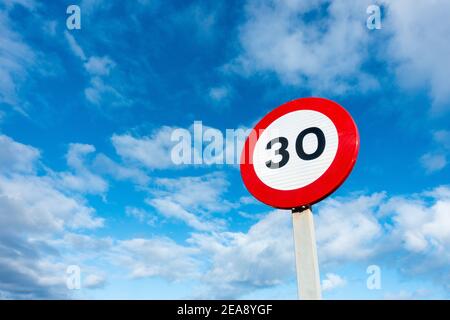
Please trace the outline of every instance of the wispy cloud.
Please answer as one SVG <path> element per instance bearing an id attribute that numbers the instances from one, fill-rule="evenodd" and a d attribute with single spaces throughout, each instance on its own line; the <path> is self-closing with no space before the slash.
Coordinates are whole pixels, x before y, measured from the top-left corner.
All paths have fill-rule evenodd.
<path id="1" fill-rule="evenodd" d="M 28 69 L 32 67 L 36 62 L 36 57 L 34 51 L 29 45 L 25 43 L 20 34 L 14 30 L 7 12 L 2 12 L 0 15 L 0 28 L 2 31 L 2 36 L 0 42 L 0 104 L 7 105 L 24 114 L 27 114 L 21 102 L 19 93 L 22 85 L 28 76 Z M 6 2 L 10 4 L 12 2 Z"/>

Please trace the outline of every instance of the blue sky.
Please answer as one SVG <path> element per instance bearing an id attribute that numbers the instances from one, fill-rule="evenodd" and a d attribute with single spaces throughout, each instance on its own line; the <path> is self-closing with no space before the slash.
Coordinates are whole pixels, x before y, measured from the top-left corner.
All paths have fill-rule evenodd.
<path id="1" fill-rule="evenodd" d="M 104 0 L 62 1 L 2 0 L 0 11 L 0 298 L 217 298 L 296 299 L 296 292 L 290 212 L 275 210 L 253 200 L 243 185 L 237 165 L 174 165 L 169 155 L 174 144 L 169 137 L 175 128 L 191 129 L 195 120 L 224 133 L 226 129 L 250 128 L 269 111 L 288 100 L 309 96 L 322 96 L 339 103 L 352 113 L 360 131 L 361 147 L 358 161 L 350 177 L 338 191 L 314 208 L 320 268 L 325 299 L 449 299 L 450 287 L 450 123 L 449 41 L 450 23 L 445 15 L 450 9 L 448 1 L 380 1 L 382 29 L 368 30 L 366 8 L 375 1 L 286 0 L 282 1 L 108 1 Z M 66 8 L 73 3 L 81 7 L 81 30 L 66 29 Z M 66 268 L 71 265 L 80 266 L 81 290 L 68 290 Z M 381 289 L 369 290 L 366 284 L 370 264 L 381 268 Z"/>

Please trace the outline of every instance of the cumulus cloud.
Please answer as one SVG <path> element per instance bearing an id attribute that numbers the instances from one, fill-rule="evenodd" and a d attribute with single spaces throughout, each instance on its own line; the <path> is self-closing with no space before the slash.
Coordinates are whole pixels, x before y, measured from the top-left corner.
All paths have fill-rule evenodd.
<path id="1" fill-rule="evenodd" d="M 380 258 L 387 254 L 394 254 L 398 259 L 393 263 L 402 273 L 433 280 L 448 289 L 450 257 L 447 250 L 450 239 L 450 215 L 450 188 L 444 186 L 412 196 L 389 197 L 383 193 L 377 193 L 370 195 L 355 195 L 344 198 L 328 199 L 314 210 L 317 215 L 315 221 L 318 252 L 322 270 L 329 270 L 338 265 L 343 265 L 357 261 L 365 262 Z M 188 242 L 201 250 L 208 258 L 210 265 L 204 279 L 200 296 L 225 298 L 238 297 L 255 289 L 274 286 L 294 278 L 294 264 L 291 219 L 289 214 L 284 211 L 275 211 L 266 215 L 257 222 L 246 232 L 236 232 L 194 233 Z M 344 278 L 328 272 L 323 280 L 324 290 L 345 286 L 347 282 Z"/>
<path id="2" fill-rule="evenodd" d="M 428 89 L 433 102 L 432 112 L 436 114 L 448 109 L 450 105 L 450 85 L 447 79 L 450 69 L 448 58 L 450 54 L 450 44 L 446 41 L 442 41 L 450 32 L 450 22 L 445 15 L 450 9 L 450 3 L 446 1 L 433 1 L 419 0 L 412 3 L 406 0 L 386 0 L 387 8 L 386 26 L 393 35 L 389 43 L 389 57 L 393 60 L 399 80 L 405 87 L 414 89 L 424 87 Z"/>
<path id="3" fill-rule="evenodd" d="M 151 169 L 162 169 L 170 167 L 174 165 L 170 158 L 171 150 L 174 144 L 171 140 L 171 135 L 174 128 L 166 126 L 160 128 L 147 137 L 135 137 L 130 134 L 124 134 L 120 135 L 114 134 L 111 139 L 117 153 L 125 160 L 139 164 L 144 167 Z"/>
<path id="4" fill-rule="evenodd" d="M 79 232 L 83 230 L 95 229 L 103 226 L 104 220 L 96 216 L 95 209 L 86 205 L 82 198 L 78 198 L 68 194 L 60 189 L 53 176 L 38 174 L 33 169 L 39 156 L 39 151 L 33 147 L 19 143 L 4 135 L 1 140 L 3 151 L 19 151 L 24 157 L 15 164 L 17 153 L 2 153 L 2 162 L 9 167 L 8 172 L 0 172 L 0 271 L 0 291 L 2 296 L 9 298 L 40 298 L 69 297 L 70 295 L 65 288 L 65 269 L 68 263 L 60 255 L 57 247 L 52 244 L 54 238 L 62 237 L 66 232 Z"/>
<path id="5" fill-rule="evenodd" d="M 294 261 L 292 237 L 290 230 L 290 221 L 288 213 L 275 211 L 267 215 L 255 224 L 246 232 L 226 232 L 210 234 L 194 234 L 188 241 L 204 252 L 209 258 L 210 268 L 201 280 L 206 286 L 200 290 L 202 296 L 212 298 L 233 298 L 259 288 L 270 287 L 281 283 L 288 277 L 293 275 L 294 269 Z"/>
<path id="6" fill-rule="evenodd" d="M 125 209 L 126 215 L 134 218 L 138 220 L 139 222 L 144 223 L 144 222 L 148 224 L 149 225 L 154 226 L 158 220 L 156 216 L 155 215 L 150 213 L 143 209 L 129 206 L 128 205 Z"/>
<path id="7" fill-rule="evenodd" d="M 82 287 L 85 288 L 96 289 L 104 287 L 106 283 L 106 279 L 104 276 L 96 274 L 88 274 L 84 279 L 83 277 Z"/>
<path id="8" fill-rule="evenodd" d="M 447 167 L 448 161 L 448 157 L 450 149 L 450 131 L 446 130 L 437 130 L 432 133 L 433 142 L 435 146 L 434 147 L 434 151 L 426 153 L 420 157 L 420 161 L 421 165 L 425 169 L 427 173 L 433 173 L 442 170 Z"/>
<path id="9" fill-rule="evenodd" d="M 363 18 L 368 1 L 249 1 L 246 5 L 246 19 L 240 29 L 239 39 L 242 47 L 242 53 L 231 63 L 230 68 L 247 75 L 263 72 L 274 73 L 284 83 L 312 88 L 316 92 L 327 92 L 344 93 L 351 89 L 366 90 L 377 86 L 375 79 L 363 70 L 362 65 L 367 57 L 369 34 L 365 26 Z M 321 19 L 308 24 L 308 16 L 313 15 L 317 18 L 319 13 L 325 16 Z"/>
<path id="10" fill-rule="evenodd" d="M 2 208 L 1 212 L 2 220 L 2 224 L 13 230 L 21 229 L 30 233 L 34 231 L 63 231 L 66 227 L 75 229 L 80 228 L 96 228 L 102 226 L 103 220 L 99 218 L 94 218 L 94 209 L 86 206 L 75 199 L 68 196 L 56 189 L 55 183 L 48 179 L 34 176 L 17 176 L 9 178 L 0 175 L 0 186 L 1 194 L 0 199 Z M 3 231 L 8 233 L 8 228 Z"/>
<path id="11" fill-rule="evenodd" d="M 450 258 L 450 254 L 446 250 L 450 244 L 450 199 L 441 196 L 435 197 L 444 191 L 448 193 L 450 189 L 446 188 L 441 188 L 439 192 L 435 190 L 432 194 L 431 204 L 426 198 L 418 197 L 409 198 L 395 197 L 389 200 L 382 209 L 385 212 L 394 212 L 394 220 L 396 227 L 392 232 L 397 235 L 406 249 L 413 252 L 434 252 L 443 254 Z"/>
<path id="12" fill-rule="evenodd" d="M 111 248 L 113 244 L 113 239 L 109 237 L 107 238 L 97 238 L 82 234 L 70 232 L 66 232 L 61 239 L 54 240 L 50 243 L 60 246 L 58 247 L 64 246 L 70 249 L 82 252 L 96 251 L 107 250 Z"/>
<path id="13" fill-rule="evenodd" d="M 333 290 L 337 288 L 345 286 L 347 282 L 345 279 L 340 276 L 336 274 L 330 273 L 325 274 L 325 279 L 322 280 L 322 289 L 324 292 Z"/>
<path id="14" fill-rule="evenodd" d="M 229 202 L 222 199 L 223 194 L 227 191 L 228 183 L 224 175 L 220 173 L 214 173 L 196 177 L 183 177 L 175 179 L 161 178 L 154 180 L 158 188 L 153 192 L 153 197 L 146 199 L 147 203 L 154 207 L 162 216 L 183 221 L 188 225 L 195 229 L 205 231 L 219 229 L 226 225 L 224 220 L 212 217 L 213 214 L 228 211 L 233 205 Z"/>
<path id="15" fill-rule="evenodd" d="M 92 169 L 102 174 L 108 175 L 118 180 L 130 180 L 140 185 L 145 185 L 149 183 L 150 177 L 146 173 L 139 169 L 134 167 L 129 166 L 125 166 L 114 161 L 110 158 L 103 154 L 98 154 L 93 161 L 92 165 Z"/>
<path id="16" fill-rule="evenodd" d="M 0 294 L 4 297 L 69 297 L 64 285 L 65 269 L 70 262 L 79 261 L 87 271 L 84 286 L 94 289 L 105 285 L 107 276 L 88 266 L 88 259 L 108 261 L 126 270 L 131 278 L 162 277 L 171 281 L 192 280 L 197 282 L 195 297 L 237 298 L 258 289 L 273 287 L 295 278 L 291 218 L 286 211 L 274 211 L 257 217 L 257 221 L 245 231 L 226 230 L 226 224 L 215 215 L 234 208 L 234 204 L 223 202 L 228 186 L 225 175 L 218 173 L 195 177 L 155 179 L 155 187 L 147 200 L 164 218 L 182 221 L 194 230 L 183 245 L 165 237 L 135 238 L 124 240 L 97 237 L 86 232 L 103 226 L 104 220 L 96 216 L 96 210 L 86 204 L 81 191 L 63 188 L 55 175 L 38 174 L 34 168 L 39 159 L 39 150 L 3 136 L 0 140 L 3 150 L 18 150 L 26 156 L 19 165 L 12 165 L 16 152 L 5 152 L 0 158 L 10 169 L 8 173 L 0 172 L 0 278 Z M 345 285 L 346 280 L 330 272 L 334 266 L 359 261 L 372 261 L 388 254 L 394 254 L 400 258 L 393 262 L 402 273 L 426 278 L 448 286 L 450 257 L 447 249 L 450 245 L 450 189 L 447 185 L 413 195 L 389 197 L 386 193 L 358 194 L 328 199 L 314 208 L 316 232 L 321 269 L 327 272 L 323 282 L 324 290 Z M 76 172 L 86 169 L 86 157 L 96 150 L 91 145 L 72 144 L 66 157 L 69 167 Z M 127 207 L 126 214 L 144 222 L 151 219 L 151 214 L 139 208 Z"/>
<path id="17" fill-rule="evenodd" d="M 234 165 L 234 168 L 238 168 L 242 148 L 251 129 L 242 126 L 235 129 L 228 129 L 224 132 L 210 126 L 204 125 L 200 122 L 196 122 L 187 129 L 165 126 L 155 128 L 151 134 L 146 136 L 139 136 L 128 133 L 122 134 L 114 134 L 111 139 L 116 151 L 127 163 L 131 163 L 139 165 L 144 168 L 152 169 L 187 168 L 182 165 L 193 164 L 197 166 Z"/>
<path id="18" fill-rule="evenodd" d="M 167 218 L 171 218 L 177 220 L 181 220 L 189 226 L 197 230 L 204 231 L 213 230 L 217 228 L 217 224 L 213 222 L 207 221 L 190 212 L 185 209 L 179 204 L 168 199 L 150 199 L 146 202 L 151 205 L 162 215 Z M 223 224 L 222 222 L 218 225 Z"/>
<path id="19" fill-rule="evenodd" d="M 185 207 L 208 212 L 221 212 L 228 211 L 232 205 L 228 202 L 223 200 L 222 197 L 229 187 L 229 183 L 226 178 L 225 174 L 218 172 L 213 173 L 200 176 L 191 176 L 175 178 L 159 178 L 154 181 L 159 188 L 153 192 L 155 195 L 169 199 Z"/>
<path id="20" fill-rule="evenodd" d="M 58 178 L 59 185 L 65 189 L 83 193 L 104 195 L 108 190 L 109 184 L 105 176 L 114 178 L 116 180 L 125 181 L 129 180 L 141 186 L 146 185 L 150 178 L 141 170 L 132 166 L 125 166 L 116 162 L 102 153 L 95 154 L 96 150 L 94 146 L 86 144 L 73 143 L 68 145 L 68 150 L 66 156 L 67 164 L 70 170 L 54 173 L 54 176 Z"/>
<path id="21" fill-rule="evenodd" d="M 383 236 L 383 228 L 378 222 L 376 214 L 378 207 L 382 202 L 384 198 L 384 194 L 375 194 L 368 196 L 360 196 L 355 198 L 339 199 L 330 199 L 326 201 L 320 206 L 315 223 L 317 230 L 316 236 L 320 250 L 319 257 L 322 262 L 361 260 L 369 257 L 373 255 L 377 252 L 378 242 Z"/>
<path id="22" fill-rule="evenodd" d="M 20 143 L 13 140 L 9 137 L 4 135 L 0 135 L 0 171 L 4 173 L 12 172 L 31 173 L 35 170 L 36 163 L 40 156 L 40 152 L 35 148 Z"/>
<path id="23" fill-rule="evenodd" d="M 137 238 L 135 239 L 121 241 L 114 249 L 113 258 L 116 264 L 128 269 L 132 278 L 153 277 L 158 276 L 173 281 L 197 277 L 199 270 L 199 261 L 192 257 L 198 251 L 194 248 L 180 245 L 168 238 L 157 238 L 147 239 Z"/>
<path id="24" fill-rule="evenodd" d="M 367 7 L 374 3 L 370 1 L 338 1 L 320 0 L 300 1 L 285 0 L 283 1 L 247 1 L 245 8 L 245 18 L 239 29 L 239 42 L 241 46 L 241 53 L 225 68 L 248 76 L 264 74 L 274 74 L 285 84 L 306 87 L 315 93 L 330 92 L 341 94 L 354 90 L 365 91 L 380 88 L 379 83 L 375 76 L 364 68 L 369 59 L 376 59 L 388 66 L 387 73 L 394 71 L 394 75 L 403 89 L 423 89 L 430 95 L 432 102 L 431 114 L 437 115 L 450 109 L 450 86 L 446 78 L 450 70 L 448 59 L 450 48 L 448 41 L 442 41 L 450 31 L 450 21 L 445 17 L 450 8 L 449 2 L 420 0 L 413 3 L 407 0 L 385 0 L 379 3 L 383 5 L 382 30 L 378 30 L 380 37 L 375 38 L 365 25 Z"/>
<path id="25" fill-rule="evenodd" d="M 85 166 L 86 157 L 95 152 L 95 147 L 91 145 L 74 143 L 76 144 L 70 144 L 66 157 L 68 166 L 75 172 L 64 172 L 58 173 L 61 185 L 65 188 L 80 192 L 96 194 L 101 194 L 107 191 L 108 187 L 108 183 L 100 176 L 92 172 Z"/>

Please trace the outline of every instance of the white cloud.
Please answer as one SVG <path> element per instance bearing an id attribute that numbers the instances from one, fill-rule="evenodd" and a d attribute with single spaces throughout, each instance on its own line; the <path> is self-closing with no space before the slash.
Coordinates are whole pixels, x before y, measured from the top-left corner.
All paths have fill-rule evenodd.
<path id="1" fill-rule="evenodd" d="M 450 187 L 445 185 L 443 185 L 432 189 L 434 190 L 424 192 L 423 195 L 435 199 L 446 200 L 444 201 L 450 200 Z"/>
<path id="2" fill-rule="evenodd" d="M 84 193 L 97 194 L 104 194 L 108 191 L 109 183 L 103 176 L 108 176 L 118 180 L 129 180 L 141 186 L 146 185 L 150 179 L 142 170 L 129 166 L 125 166 L 114 161 L 102 153 L 94 155 L 96 150 L 94 146 L 86 144 L 74 143 L 70 144 L 66 155 L 67 165 L 72 170 L 55 173 L 54 174 L 58 179 L 61 186 L 66 189 Z"/>
<path id="3" fill-rule="evenodd" d="M 20 226 L 24 230 L 32 231 L 47 230 L 62 230 L 66 227 L 73 228 L 95 228 L 101 226 L 104 221 L 93 217 L 94 210 L 67 196 L 56 188 L 57 184 L 54 180 L 46 176 L 39 176 L 32 170 L 34 163 L 39 155 L 38 151 L 33 147 L 19 143 L 6 136 L 1 136 L 2 151 L 14 151 L 16 152 L 3 153 L 1 158 L 3 163 L 8 164 L 13 163 L 6 174 L 0 174 L 0 202 L 3 209 L 0 212 L 2 220 L 2 225 L 7 226 L 13 229 Z M 23 155 L 23 159 L 17 161 L 18 152 Z M 73 160 L 73 164 L 77 163 Z"/>
<path id="4" fill-rule="evenodd" d="M 450 3 L 443 1 L 434 1 L 420 0 L 412 2 L 407 0 L 383 0 L 382 30 L 371 31 L 366 28 L 366 9 L 374 1 L 339 1 L 317 0 L 304 1 L 286 0 L 283 1 L 248 1 L 245 8 L 245 19 L 239 30 L 239 37 L 242 53 L 226 67 L 246 75 L 257 75 L 263 73 L 273 73 L 284 83 L 299 86 L 306 86 L 318 93 L 324 92 L 343 93 L 353 89 L 362 91 L 379 88 L 376 78 L 364 70 L 364 64 L 371 58 L 378 59 L 388 66 L 387 71 L 394 70 L 395 75 L 403 88 L 427 90 L 432 100 L 431 113 L 435 115 L 450 109 L 450 87 L 447 77 L 450 71 L 450 64 L 447 58 L 450 54 L 450 44 L 444 40 L 450 32 L 450 23 L 445 14 L 450 10 Z M 377 52 L 374 56 L 370 57 L 369 51 Z M 314 17 L 313 23 L 308 22 L 310 16 Z M 374 38 L 375 31 L 381 38 Z"/>
<path id="5" fill-rule="evenodd" d="M 362 71 L 362 66 L 366 58 L 368 46 L 369 34 L 364 24 L 365 12 L 369 1 L 305 1 L 248 1 L 246 7 L 246 22 L 241 26 L 239 37 L 243 52 L 229 67 L 249 75 L 264 72 L 275 73 L 284 83 L 301 86 L 307 85 L 316 92 L 328 92 L 343 93 L 351 89 L 366 90 L 374 87 L 378 84 L 373 77 Z M 307 23 L 307 15 L 317 14 L 320 10 L 321 14 L 326 10 L 326 17 L 312 23 Z M 324 10 L 326 2 L 328 6 Z"/>
<path id="6" fill-rule="evenodd" d="M 97 194 L 104 194 L 108 189 L 108 183 L 100 176 L 94 173 L 86 166 L 85 162 L 87 156 L 95 152 L 95 147 L 91 145 L 74 143 L 69 145 L 69 148 L 66 157 L 68 166 L 75 172 L 61 172 L 57 174 L 60 180 L 60 184 L 67 189 L 79 192 Z"/>
<path id="7" fill-rule="evenodd" d="M 151 226 L 154 226 L 158 220 L 156 216 L 150 213 L 145 210 L 139 208 L 128 206 L 125 209 L 125 211 L 126 215 L 134 218 L 138 220 L 139 222 L 144 223 L 144 222 Z"/>
<path id="8" fill-rule="evenodd" d="M 73 54 L 79 58 L 84 64 L 84 68 L 90 77 L 88 86 L 84 90 L 84 94 L 87 101 L 94 105 L 99 106 L 106 103 L 112 107 L 117 107 L 130 106 L 131 100 L 129 99 L 116 88 L 109 84 L 105 80 L 110 79 L 110 73 L 115 68 L 116 64 L 110 57 L 106 56 L 103 57 L 93 56 L 88 57 L 85 53 L 83 49 L 78 43 L 73 35 L 66 30 L 65 30 L 64 34 L 71 50 Z"/>
<path id="9" fill-rule="evenodd" d="M 434 146 L 434 151 L 426 153 L 420 157 L 420 163 L 425 169 L 427 173 L 433 173 L 439 171 L 443 169 L 447 166 L 448 162 L 448 157 L 450 149 L 450 131 L 446 130 L 439 130 L 432 132 L 432 136 L 435 147 Z"/>
<path id="10" fill-rule="evenodd" d="M 17 176 L 9 178 L 0 175 L 0 200 L 2 225 L 9 227 L 3 231 L 6 232 L 9 228 L 16 230 L 20 229 L 24 232 L 30 233 L 34 231 L 63 231 L 66 227 L 71 229 L 86 228 L 96 228 L 102 226 L 104 219 L 94 218 L 94 209 L 84 205 L 77 200 L 70 197 L 57 190 L 53 181 L 45 177 L 29 176 Z"/>
<path id="11" fill-rule="evenodd" d="M 228 211 L 232 205 L 227 201 L 222 199 L 222 195 L 228 190 L 229 183 L 223 173 L 217 172 L 200 176 L 193 176 L 174 178 L 160 178 L 155 180 L 156 185 L 160 187 L 153 192 L 158 197 L 162 197 L 170 199 L 184 207 L 207 212 L 221 212 Z"/>
<path id="12" fill-rule="evenodd" d="M 112 136 L 111 140 L 118 154 L 126 160 L 133 162 L 150 169 L 162 169 L 174 166 L 174 165 L 170 157 L 172 148 L 174 144 L 171 140 L 171 135 L 174 128 L 163 126 L 157 130 L 151 135 L 147 137 L 141 137 L 137 138 L 129 134 L 118 135 L 116 134 Z"/>
<path id="13" fill-rule="evenodd" d="M 31 173 L 35 171 L 36 163 L 40 156 L 40 152 L 35 148 L 20 143 L 13 140 L 9 137 L 4 135 L 0 135 L 0 171 L 4 173 L 12 172 Z"/>
<path id="14" fill-rule="evenodd" d="M 88 59 L 88 60 L 84 65 L 85 69 L 92 75 L 102 76 L 109 75 L 111 69 L 115 67 L 115 63 L 110 58 L 106 56 L 104 57 L 99 57 L 93 56 Z"/>
<path id="15" fill-rule="evenodd" d="M 329 270 L 338 264 L 347 264 L 356 261 L 372 261 L 380 258 L 387 254 L 394 254 L 399 259 L 393 260 L 394 266 L 402 273 L 433 280 L 445 286 L 449 277 L 450 256 L 447 249 L 450 244 L 450 189 L 444 186 L 410 197 L 398 197 L 388 198 L 385 194 L 377 193 L 369 196 L 357 195 L 345 198 L 329 199 L 315 209 L 315 222 L 319 256 L 322 270 Z M 287 211 L 275 211 L 262 218 L 246 232 L 215 232 L 210 234 L 194 233 L 188 242 L 202 251 L 209 261 L 208 271 L 204 277 L 200 296 L 223 298 L 237 297 L 259 288 L 274 286 L 294 278 L 294 266 L 291 219 Z M 329 290 L 346 285 L 347 280 L 329 272 L 323 282 L 324 290 Z"/>
<path id="16" fill-rule="evenodd" d="M 237 170 L 239 167 L 240 157 L 242 148 L 251 129 L 244 127 L 239 127 L 235 129 L 228 129 L 224 132 L 212 127 L 202 124 L 195 123 L 186 129 L 166 126 L 155 128 L 153 132 L 147 136 L 136 136 L 129 133 L 123 134 L 114 134 L 111 139 L 117 153 L 127 162 L 136 164 L 149 169 L 183 168 L 183 165 L 192 164 L 196 166 L 233 165 Z M 179 159 L 181 151 L 188 153 L 187 159 Z"/>
<path id="17" fill-rule="evenodd" d="M 104 79 L 99 76 L 93 76 L 90 80 L 89 86 L 85 88 L 84 93 L 87 100 L 91 103 L 99 106 L 106 101 L 108 101 L 108 104 L 113 107 L 126 106 L 130 105 L 130 100 L 112 86 L 106 83 L 105 83 Z"/>
<path id="18" fill-rule="evenodd" d="M 257 201 L 254 197 L 250 196 L 242 196 L 239 201 L 241 204 L 246 205 L 256 204 L 258 203 Z"/>
<path id="19" fill-rule="evenodd" d="M 377 219 L 376 212 L 379 206 L 382 202 L 385 196 L 382 193 L 369 196 L 352 197 L 339 199 L 329 199 L 320 205 L 315 221 L 317 231 L 316 235 L 319 248 L 319 257 L 322 262 L 361 260 L 372 256 L 376 254 L 378 249 L 378 243 L 381 239 L 384 233 L 382 228 Z"/>
<path id="20" fill-rule="evenodd" d="M 34 9 L 36 6 L 36 2 L 33 0 L 2 0 L 3 4 L 5 5 L 7 9 L 10 9 L 16 5 L 20 5 L 30 10 Z"/>
<path id="21" fill-rule="evenodd" d="M 80 5 L 82 12 L 88 15 L 92 14 L 98 10 L 102 10 L 105 11 L 110 9 L 112 5 L 111 1 L 99 0 L 82 0 Z M 147 13 L 150 10 L 154 10 L 160 4 L 160 0 L 136 0 L 138 1 L 128 3 L 127 1 L 125 4 L 128 5 L 135 11 L 140 8 L 135 6 L 136 2 L 143 7 L 142 8 L 146 10 Z"/>
<path id="22" fill-rule="evenodd" d="M 140 185 L 146 185 L 150 179 L 148 175 L 141 170 L 136 168 L 122 165 L 114 161 L 105 155 L 103 154 L 98 154 L 95 158 L 92 164 L 92 169 L 99 173 L 109 175 L 118 180 L 130 180 Z"/>
<path id="23" fill-rule="evenodd" d="M 172 281 L 190 279 L 197 276 L 199 268 L 198 261 L 192 257 L 197 251 L 196 249 L 180 245 L 167 238 L 137 239 L 126 240 L 119 242 L 114 251 L 112 258 L 119 265 L 129 270 L 131 278 L 153 277 L 157 276 L 165 278 Z"/>
<path id="24" fill-rule="evenodd" d="M 73 54 L 83 61 L 84 61 L 87 59 L 83 49 L 81 47 L 76 40 L 72 34 L 66 30 L 65 29 L 64 34 L 66 39 Z"/>
<path id="25" fill-rule="evenodd" d="M 104 276 L 95 274 L 88 274 L 87 276 L 83 278 L 83 280 L 82 287 L 85 288 L 95 289 L 99 288 L 104 287 L 106 283 L 106 279 Z"/>
<path id="26" fill-rule="evenodd" d="M 439 171 L 445 168 L 447 164 L 447 159 L 445 155 L 444 154 L 440 154 L 426 153 L 420 158 L 420 162 L 423 167 L 425 168 L 428 173 L 432 173 L 438 171 Z"/>
<path id="27" fill-rule="evenodd" d="M 411 300 L 424 299 L 428 298 L 433 293 L 426 289 L 419 289 L 411 292 L 412 291 L 401 290 L 398 292 L 388 292 L 384 295 L 384 299 L 387 300 Z"/>
<path id="28" fill-rule="evenodd" d="M 0 27 L 2 34 L 0 41 L 0 103 L 10 105 L 17 111 L 25 114 L 23 107 L 19 102 L 19 92 L 21 87 L 28 75 L 28 70 L 36 63 L 36 57 L 33 51 L 23 40 L 20 34 L 15 31 L 11 25 L 7 12 L 2 12 L 0 15 Z M 9 1 L 5 4 L 11 5 L 17 1 Z M 25 4 L 27 2 L 21 1 Z"/>
<path id="29" fill-rule="evenodd" d="M 53 244 L 66 247 L 66 248 L 81 252 L 107 250 L 111 248 L 113 244 L 113 239 L 108 237 L 109 238 L 97 238 L 89 236 L 84 234 L 80 234 L 71 232 L 66 232 L 62 238 L 51 242 Z"/>
<path id="30" fill-rule="evenodd" d="M 193 234 L 188 242 L 196 246 L 209 257 L 210 266 L 208 271 L 202 279 L 204 285 L 201 296 L 212 298 L 234 298 L 258 288 L 270 287 L 281 283 L 294 274 L 294 261 L 292 235 L 290 228 L 290 213 L 275 210 L 253 225 L 247 233 L 233 232 L 225 232 L 209 234 Z"/>
<path id="31" fill-rule="evenodd" d="M 4 150 L 18 150 L 27 156 L 21 165 L 11 167 L 10 174 L 0 173 L 0 266 L 9 281 L 0 281 L 0 295 L 15 298 L 12 288 L 30 288 L 32 297 L 65 296 L 63 275 L 70 260 L 82 264 L 89 259 L 111 261 L 128 271 L 131 278 L 162 277 L 169 280 L 193 280 L 199 283 L 195 295 L 212 298 L 236 298 L 258 289 L 276 286 L 294 280 L 294 264 L 291 217 L 287 211 L 275 211 L 265 215 L 247 230 L 242 232 L 226 230 L 225 225 L 215 214 L 229 210 L 235 206 L 222 200 L 229 186 L 225 176 L 219 173 L 175 179 L 157 178 L 149 201 L 163 216 L 183 221 L 194 229 L 186 244 L 180 244 L 168 238 L 138 238 L 120 241 L 110 238 L 101 238 L 83 233 L 102 226 L 105 220 L 97 217 L 94 209 L 86 204 L 81 191 L 77 193 L 60 185 L 54 175 L 38 175 L 32 167 L 39 158 L 39 151 L 5 136 L 1 140 Z M 317 240 L 321 269 L 329 273 L 323 281 L 324 290 L 342 286 L 346 279 L 333 276 L 331 268 L 337 264 L 373 260 L 390 253 L 399 258 L 392 262 L 400 272 L 434 280 L 445 285 L 449 278 L 450 256 L 447 249 L 450 245 L 450 187 L 442 186 L 432 190 L 409 196 L 388 197 L 384 192 L 367 195 L 356 194 L 343 198 L 329 199 L 314 207 Z M 93 156 L 95 149 L 92 145 L 71 144 L 66 157 L 68 165 L 74 172 L 89 170 L 87 156 Z M 106 280 L 103 274 L 87 268 L 87 287 L 94 288 L 104 285 Z M 126 214 L 147 221 L 149 214 L 144 210 L 128 206 Z M 16 152 L 5 152 L 0 159 L 10 165 L 16 157 Z"/>
<path id="32" fill-rule="evenodd" d="M 450 131 L 448 130 L 438 130 L 433 133 L 433 137 L 435 142 L 445 149 L 450 150 Z"/>
<path id="33" fill-rule="evenodd" d="M 221 219 L 213 218 L 212 215 L 230 210 L 232 204 L 227 201 L 222 199 L 222 195 L 227 191 L 228 183 L 224 175 L 220 173 L 214 173 L 196 177 L 182 177 L 174 179 L 164 178 L 160 178 L 155 180 L 157 188 L 153 193 L 153 197 L 146 200 L 148 204 L 152 206 L 162 215 L 168 218 L 174 218 L 180 220 L 195 229 L 203 231 L 209 231 L 223 228 L 226 222 Z"/>
<path id="34" fill-rule="evenodd" d="M 68 233 L 72 234 L 71 238 L 77 237 L 73 233 L 103 227 L 104 220 L 97 217 L 94 209 L 85 204 L 83 198 L 68 194 L 65 190 L 61 190 L 59 185 L 52 175 L 37 174 L 32 168 L 39 155 L 38 151 L 33 147 L 21 144 L 4 135 L 1 140 L 3 146 L 2 150 L 16 151 L 24 155 L 22 162 L 18 161 L 16 165 L 9 165 L 17 159 L 17 153 L 2 153 L 2 162 L 8 164 L 9 168 L 8 173 L 0 172 L 0 264 L 1 274 L 0 289 L 1 295 L 10 298 L 62 298 L 71 296 L 65 288 L 65 270 L 67 266 L 67 260 L 62 256 L 54 244 L 54 240 L 63 237 Z"/>
<path id="35" fill-rule="evenodd" d="M 325 291 L 329 291 L 345 286 L 347 283 L 347 281 L 339 275 L 331 273 L 327 273 L 325 276 L 326 278 L 322 280 L 322 289 L 325 293 Z"/>
<path id="36" fill-rule="evenodd" d="M 388 42 L 391 61 L 395 67 L 398 77 L 403 85 L 410 88 L 416 88 L 426 86 L 433 101 L 432 113 L 438 113 L 450 107 L 450 85 L 447 79 L 450 72 L 450 63 L 448 59 L 450 52 L 450 43 L 441 39 L 446 39 L 450 31 L 450 22 L 446 15 L 450 8 L 450 1 L 436 1 L 418 0 L 413 2 L 406 0 L 390 0 L 384 2 L 388 3 L 385 27 L 392 33 L 392 39 Z"/>
<path id="37" fill-rule="evenodd" d="M 165 217 L 169 218 L 173 218 L 185 222 L 189 226 L 197 230 L 202 231 L 208 231 L 216 229 L 217 225 L 213 222 L 204 220 L 192 213 L 187 211 L 179 204 L 168 199 L 149 199 L 147 202 L 156 209 L 159 213 Z M 224 223 L 218 223 L 219 226 Z"/>
<path id="38" fill-rule="evenodd" d="M 433 202 L 429 203 L 425 198 L 416 196 L 412 198 L 396 197 L 390 199 L 382 208 L 383 212 L 393 214 L 393 219 L 395 226 L 392 232 L 401 242 L 405 249 L 414 252 L 422 253 L 434 251 L 444 253 L 450 244 L 450 208 L 450 198 L 433 197 Z M 450 189 L 446 188 L 442 188 L 438 190 L 441 190 L 430 194 L 438 195 L 443 189 L 448 193 Z M 450 254 L 447 255 L 450 260 Z"/>
<path id="39" fill-rule="evenodd" d="M 224 100 L 229 97 L 230 91 L 226 86 L 220 86 L 218 87 L 214 87 L 210 88 L 209 93 L 209 97 L 215 102 L 220 102 Z"/>

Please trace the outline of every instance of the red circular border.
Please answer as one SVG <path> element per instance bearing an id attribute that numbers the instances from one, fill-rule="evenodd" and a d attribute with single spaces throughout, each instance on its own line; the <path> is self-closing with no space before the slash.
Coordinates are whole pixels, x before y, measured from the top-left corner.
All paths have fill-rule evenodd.
<path id="1" fill-rule="evenodd" d="M 287 209 L 314 204 L 325 198 L 335 191 L 346 179 L 353 168 L 356 161 L 359 149 L 359 136 L 357 127 L 350 114 L 342 107 L 333 101 L 322 98 L 310 97 L 312 98 L 302 98 L 288 102 L 280 106 L 269 113 L 256 125 L 254 129 L 258 139 L 251 139 L 247 138 L 241 155 L 240 170 L 243 181 L 249 192 L 260 201 L 268 205 L 278 208 Z M 286 114 L 298 110 L 311 110 L 319 112 L 329 117 L 336 127 L 339 139 L 337 153 L 331 165 L 318 179 L 304 187 L 292 190 L 280 190 L 272 188 L 263 183 L 256 174 L 252 161 L 253 153 L 256 143 L 263 131 L 273 122 Z"/>

